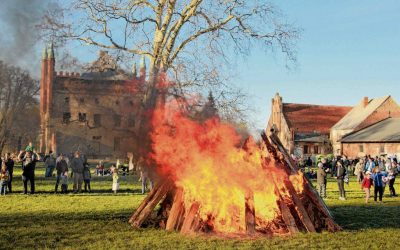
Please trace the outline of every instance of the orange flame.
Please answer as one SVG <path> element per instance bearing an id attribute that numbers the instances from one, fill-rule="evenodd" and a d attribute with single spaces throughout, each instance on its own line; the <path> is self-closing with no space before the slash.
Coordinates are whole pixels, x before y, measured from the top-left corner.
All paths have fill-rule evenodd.
<path id="1" fill-rule="evenodd" d="M 184 201 L 186 209 L 194 202 L 200 203 L 199 215 L 202 221 L 212 225 L 215 232 L 245 232 L 245 196 L 249 193 L 253 194 L 257 228 L 263 227 L 276 218 L 279 212 L 277 202 L 279 198 L 276 191 L 283 190 L 283 182 L 289 180 L 287 175 L 282 169 L 278 168 L 271 163 L 267 164 L 264 160 L 265 154 L 251 139 L 246 145 L 246 150 L 240 147 L 241 139 L 231 125 L 222 122 L 218 119 L 212 119 L 200 124 L 184 116 L 174 103 L 167 103 L 165 108 L 155 110 L 153 117 L 153 127 L 152 140 L 153 152 L 152 156 L 157 164 L 161 176 L 170 178 L 175 181 L 176 186 L 182 188 L 184 192 Z"/>

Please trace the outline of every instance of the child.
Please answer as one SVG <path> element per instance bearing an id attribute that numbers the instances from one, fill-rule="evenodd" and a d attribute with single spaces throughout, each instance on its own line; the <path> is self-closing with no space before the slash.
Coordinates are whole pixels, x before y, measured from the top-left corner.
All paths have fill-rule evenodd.
<path id="1" fill-rule="evenodd" d="M 119 178 L 118 173 L 118 169 L 114 168 L 112 173 L 113 181 L 112 189 L 114 192 L 114 194 L 116 194 L 118 189 L 119 189 L 119 184 L 118 182 Z"/>
<path id="2" fill-rule="evenodd" d="M 61 176 L 61 193 L 66 194 L 68 189 L 68 173 L 66 170 Z"/>
<path id="3" fill-rule="evenodd" d="M 0 195 L 6 195 L 7 188 L 8 184 L 9 177 L 9 173 L 6 166 L 5 161 L 2 161 L 1 165 L 0 176 Z"/>
<path id="4" fill-rule="evenodd" d="M 83 172 L 83 175 L 85 187 L 84 186 L 85 190 L 85 191 L 90 193 L 91 191 L 90 183 L 91 177 L 90 168 L 89 164 L 85 164 Z"/>
<path id="5" fill-rule="evenodd" d="M 368 203 L 368 201 L 370 197 L 370 189 L 372 185 L 371 173 L 370 171 L 367 171 L 361 185 L 361 189 L 365 191 L 366 197 L 365 203 Z"/>

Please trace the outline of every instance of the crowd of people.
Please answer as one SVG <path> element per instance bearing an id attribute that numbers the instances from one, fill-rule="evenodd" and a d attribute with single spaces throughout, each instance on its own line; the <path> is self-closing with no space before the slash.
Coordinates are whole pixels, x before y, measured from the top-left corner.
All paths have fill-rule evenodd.
<path id="1" fill-rule="evenodd" d="M 365 191 L 365 202 L 368 203 L 371 195 L 370 191 L 372 186 L 374 189 L 374 201 L 377 202 L 377 201 L 381 202 L 387 185 L 389 188 L 389 196 L 393 197 L 397 196 L 394 186 L 396 177 L 400 171 L 400 164 L 396 156 L 384 156 L 376 157 L 366 156 L 362 158 L 349 159 L 345 156 L 338 156 L 330 160 L 326 158 L 323 158 L 316 163 L 318 168 L 317 171 L 310 170 L 313 164 L 311 158 L 307 159 L 305 167 L 310 169 L 307 173 L 308 177 L 312 179 L 316 177 L 318 186 L 318 192 L 322 198 L 327 198 L 326 194 L 327 176 L 330 175 L 335 178 L 338 186 L 339 196 L 339 200 L 346 200 L 346 195 L 345 184 L 349 182 L 349 175 L 355 175 L 360 186 L 361 190 Z"/>
<path id="2" fill-rule="evenodd" d="M 35 171 L 37 162 L 43 161 L 45 168 L 45 178 L 56 177 L 55 182 L 54 192 L 58 194 L 61 183 L 61 193 L 68 193 L 68 188 L 69 178 L 72 178 L 73 186 L 73 193 L 79 193 L 83 191 L 91 193 L 91 169 L 86 157 L 78 151 L 68 157 L 62 154 L 56 155 L 51 151 L 42 158 L 37 152 L 31 142 L 27 147 L 18 154 L 6 153 L 0 160 L 1 169 L 0 172 L 0 194 L 4 195 L 12 192 L 12 186 L 14 170 L 16 163 L 21 163 L 22 173 L 21 175 L 23 183 L 23 193 L 28 195 L 28 181 L 30 185 L 29 194 L 35 194 Z M 97 165 L 94 173 L 99 176 L 112 175 L 112 190 L 115 194 L 119 189 L 119 177 L 121 170 L 126 174 L 128 168 L 120 165 L 118 159 L 117 163 L 106 169 L 102 160 Z M 137 170 L 140 175 L 139 181 L 142 183 L 142 194 L 152 189 L 153 182 L 150 178 L 148 170 L 144 165 L 144 159 L 140 158 L 136 165 Z M 151 188 L 146 187 L 148 182 Z M 134 170 L 130 166 L 129 170 Z M 128 162 L 131 165 L 132 161 Z"/>

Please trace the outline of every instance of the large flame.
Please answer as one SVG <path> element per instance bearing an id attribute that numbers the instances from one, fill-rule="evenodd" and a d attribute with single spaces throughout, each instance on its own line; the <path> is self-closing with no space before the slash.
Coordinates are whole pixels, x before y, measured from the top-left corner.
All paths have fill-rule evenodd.
<path id="1" fill-rule="evenodd" d="M 199 213 L 201 220 L 212 226 L 214 232 L 243 232 L 245 228 L 245 198 L 253 194 L 257 228 L 261 229 L 277 217 L 279 211 L 277 203 L 279 199 L 279 191 L 284 192 L 283 182 L 289 180 L 288 175 L 282 170 L 274 166 L 273 162 L 268 164 L 263 159 L 263 153 L 253 141 L 248 141 L 245 148 L 240 145 L 241 139 L 232 126 L 222 122 L 218 119 L 211 119 L 201 124 L 190 119 L 183 115 L 175 105 L 168 103 L 165 108 L 154 111 L 152 140 L 153 144 L 153 158 L 156 162 L 161 176 L 171 178 L 175 181 L 176 186 L 183 189 L 185 208 L 190 207 L 193 202 L 198 202 L 200 206 Z"/>

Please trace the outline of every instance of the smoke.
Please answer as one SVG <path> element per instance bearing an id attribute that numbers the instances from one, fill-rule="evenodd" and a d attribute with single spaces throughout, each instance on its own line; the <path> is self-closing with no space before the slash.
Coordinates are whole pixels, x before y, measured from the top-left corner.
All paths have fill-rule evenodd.
<path id="1" fill-rule="evenodd" d="M 40 68 L 40 60 L 41 48 L 39 47 L 40 33 L 37 26 L 41 21 L 43 16 L 55 3 L 51 0 L 4 0 L 0 2 L 0 33 L 2 34 L 0 37 L 0 60 L 6 61 L 7 63 L 19 66 L 24 69 L 28 70 L 35 77 L 39 76 Z"/>

